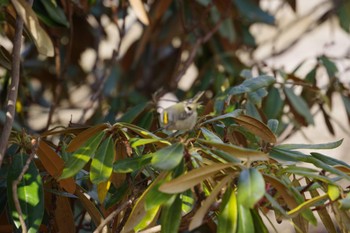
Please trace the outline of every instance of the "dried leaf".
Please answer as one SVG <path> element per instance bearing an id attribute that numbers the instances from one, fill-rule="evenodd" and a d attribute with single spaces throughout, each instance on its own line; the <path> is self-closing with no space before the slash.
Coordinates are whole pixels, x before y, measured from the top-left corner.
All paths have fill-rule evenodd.
<path id="1" fill-rule="evenodd" d="M 142 1 L 140 0 L 129 0 L 131 6 L 135 12 L 136 15 L 141 22 L 146 25 L 149 25 L 149 20 L 144 6 Z"/>

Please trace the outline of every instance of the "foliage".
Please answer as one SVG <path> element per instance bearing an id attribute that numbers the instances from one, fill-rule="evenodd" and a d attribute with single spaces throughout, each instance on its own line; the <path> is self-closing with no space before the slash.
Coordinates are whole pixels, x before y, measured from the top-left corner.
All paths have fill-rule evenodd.
<path id="1" fill-rule="evenodd" d="M 2 195 L 0 201 L 0 219 L 10 232 L 24 228 L 20 220 L 22 216 L 29 232 L 74 232 L 78 230 L 112 232 L 141 231 L 148 228 L 163 232 L 267 232 L 276 226 L 268 224 L 265 218 L 291 222 L 297 232 L 308 232 L 309 224 L 317 225 L 316 213 L 328 232 L 350 231 L 349 200 L 348 187 L 343 187 L 341 181 L 350 181 L 350 164 L 316 152 L 307 153 L 303 150 L 333 149 L 341 145 L 342 140 L 320 144 L 286 144 L 282 141 L 305 126 L 313 125 L 316 112 L 321 113 L 330 134 L 334 134 L 334 122 L 330 115 L 334 94 L 340 94 L 350 121 L 350 92 L 346 83 L 341 81 L 336 59 L 324 54 L 317 57 L 315 66 L 302 78 L 297 73 L 306 61 L 301 64 L 292 72 L 270 68 L 255 60 L 253 54 L 260 46 L 250 29 L 259 23 L 278 28 L 277 12 L 269 12 L 254 1 L 233 0 L 151 1 L 143 4 L 140 0 L 120 1 L 115 5 L 106 1 L 57 1 L 35 0 L 32 6 L 23 0 L 15 1 L 0 1 L 1 12 L 0 16 L 2 37 L 12 39 L 17 15 L 25 19 L 25 41 L 21 61 L 20 93 L 16 102 L 17 113 L 4 162 L 0 168 L 0 188 Z M 206 90 L 194 130 L 173 133 L 159 130 L 156 103 L 160 94 L 173 90 L 179 98 L 193 97 L 199 90 Z M 3 68 L 0 81 L 1 99 L 0 124 L 5 125 L 7 87 L 11 81 L 10 73 L 12 61 L 9 50 L 1 44 L 0 63 Z M 335 16 L 344 32 L 349 33 L 348 1 L 338 1 L 311 24 L 309 30 Z M 119 39 L 109 57 L 103 57 L 100 52 L 110 24 L 116 28 Z M 187 92 L 181 89 L 178 83 L 193 63 L 198 69 L 198 77 Z M 141 36 L 123 51 L 123 44 L 127 42 L 128 31 L 135 26 L 141 27 Z M 67 127 L 58 115 L 66 108 L 79 110 L 81 117 L 74 115 Z M 84 67 L 80 60 L 86 49 L 94 50 L 96 57 L 91 68 Z M 39 126 L 32 123 L 35 105 L 46 114 L 48 121 Z M 316 84 L 321 70 L 327 71 L 328 83 L 322 88 Z M 79 89 L 86 89 L 89 97 L 84 104 L 75 100 Z M 296 10 L 296 1 L 280 1 L 281 6 Z M 242 51 L 250 55 L 253 62 L 248 63 L 238 54 Z M 282 53 L 292 47 L 293 41 L 278 52 Z M 23 179 L 14 187 L 15 182 L 24 170 Z M 134 23 L 126 24 L 133 16 Z M 17 202 L 23 213 L 18 212 Z"/>

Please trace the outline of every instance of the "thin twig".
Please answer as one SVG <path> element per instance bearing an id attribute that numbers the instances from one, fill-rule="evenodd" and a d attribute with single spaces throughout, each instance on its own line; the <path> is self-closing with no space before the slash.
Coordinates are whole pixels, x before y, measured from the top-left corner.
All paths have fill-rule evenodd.
<path id="1" fill-rule="evenodd" d="M 177 74 L 176 74 L 174 79 L 173 79 L 175 83 L 178 83 L 180 80 L 192 63 L 198 50 L 202 44 L 206 43 L 214 34 L 216 32 L 217 32 L 222 23 L 225 18 L 223 17 L 221 18 L 220 18 L 212 29 L 211 31 L 210 31 L 204 36 L 198 39 L 197 40 L 192 49 L 189 56 L 185 62 L 184 62 L 183 66 Z"/>
<path id="2" fill-rule="evenodd" d="M 30 164 L 33 159 L 35 155 L 39 144 L 40 138 L 36 139 L 33 139 L 32 144 L 32 149 L 31 154 L 27 160 L 20 174 L 17 179 L 13 181 L 12 185 L 13 197 L 14 204 L 17 212 L 18 212 L 19 218 L 21 225 L 22 229 L 22 233 L 26 233 L 27 232 L 27 228 L 24 220 L 22 210 L 19 201 L 18 197 L 17 188 L 18 184 L 20 183 L 23 178 L 24 174 L 26 173 L 29 168 Z"/>
<path id="3" fill-rule="evenodd" d="M 7 147 L 8 141 L 14 120 L 15 116 L 15 111 L 18 92 L 18 88 L 20 76 L 20 55 L 22 39 L 23 25 L 24 24 L 23 20 L 19 14 L 17 14 L 16 22 L 15 27 L 15 33 L 13 45 L 12 59 L 11 72 L 11 82 L 7 97 L 7 103 L 6 118 L 0 140 L 0 167 L 1 167 L 5 154 Z"/>
<path id="4" fill-rule="evenodd" d="M 131 200 L 127 200 L 129 201 L 125 202 L 121 205 L 102 221 L 99 226 L 95 229 L 94 233 L 98 233 L 102 231 L 105 225 L 106 226 L 111 220 L 112 222 L 113 218 L 128 206 L 132 204 L 132 202 Z"/>

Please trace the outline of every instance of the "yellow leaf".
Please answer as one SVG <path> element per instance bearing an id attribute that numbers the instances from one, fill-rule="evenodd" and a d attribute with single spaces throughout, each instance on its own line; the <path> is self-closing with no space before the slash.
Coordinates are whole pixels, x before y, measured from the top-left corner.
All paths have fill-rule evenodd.
<path id="1" fill-rule="evenodd" d="M 22 0 L 13 0 L 11 1 L 18 14 L 23 20 L 25 25 L 28 29 L 38 50 L 39 53 L 46 56 L 51 57 L 55 56 L 54 55 L 54 51 L 53 44 L 50 38 L 46 32 L 40 25 L 37 17 L 35 12 L 33 11 L 31 7 L 26 1 Z"/>
<path id="2" fill-rule="evenodd" d="M 102 182 L 97 185 L 98 198 L 100 203 L 103 203 L 107 194 L 108 191 L 110 187 L 111 182 L 108 180 L 109 181 Z"/>

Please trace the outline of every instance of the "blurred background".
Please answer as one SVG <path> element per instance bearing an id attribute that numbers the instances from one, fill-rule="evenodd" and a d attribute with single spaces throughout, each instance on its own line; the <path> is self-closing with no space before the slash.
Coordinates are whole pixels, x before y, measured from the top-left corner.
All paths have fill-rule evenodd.
<path id="1" fill-rule="evenodd" d="M 221 98 L 230 87 L 237 85 L 246 79 L 265 74 L 274 76 L 277 82 L 268 89 L 268 94 L 257 97 L 250 96 L 246 102 L 233 98 L 229 106 L 230 110 L 243 105 L 248 113 L 265 122 L 273 118 L 280 122 L 278 132 L 279 142 L 290 143 L 322 143 L 345 138 L 342 147 L 325 153 L 349 162 L 350 130 L 349 126 L 350 112 L 350 0 L 316 0 L 312 1 L 282 0 L 161 0 L 118 0 L 34 0 L 32 13 L 26 13 L 30 16 L 36 15 L 44 32 L 26 28 L 21 55 L 21 76 L 16 118 L 14 128 L 18 130 L 24 129 L 30 133 L 40 133 L 58 126 L 93 125 L 102 122 L 128 121 L 151 130 L 157 129 L 157 115 L 155 103 L 159 97 L 171 91 L 179 100 L 194 96 L 199 90 L 206 90 L 204 104 L 217 115 L 227 111 L 227 104 Z M 10 81 L 10 71 L 12 44 L 16 11 L 8 1 L 0 1 L 0 126 L 4 124 L 7 87 Z M 38 43 L 32 33 L 45 33 L 50 37 L 54 51 L 54 57 L 45 56 L 37 52 Z M 284 86 L 293 89 L 293 95 L 285 95 Z M 44 47 L 50 44 L 38 44 Z"/>

